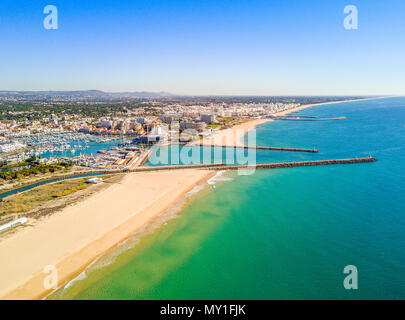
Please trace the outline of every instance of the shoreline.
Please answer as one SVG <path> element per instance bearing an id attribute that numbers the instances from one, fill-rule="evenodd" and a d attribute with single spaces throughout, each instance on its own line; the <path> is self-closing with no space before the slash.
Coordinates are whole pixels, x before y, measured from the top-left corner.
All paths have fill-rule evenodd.
<path id="1" fill-rule="evenodd" d="M 273 119 L 252 119 L 245 122 L 236 125 L 231 128 L 221 130 L 215 133 L 210 137 L 202 139 L 204 144 L 224 145 L 224 144 L 232 146 L 244 146 L 244 138 L 246 134 L 250 131 L 254 129 L 259 125 L 267 122 L 276 121 Z M 288 114 L 294 112 L 317 106 L 327 105 L 332 104 L 354 102 L 358 101 L 382 99 L 387 97 L 377 97 L 373 98 L 353 99 L 348 100 L 336 101 L 321 103 L 303 105 L 273 114 L 276 116 L 283 116 Z"/>
<path id="2" fill-rule="evenodd" d="M 145 177 L 145 181 L 150 181 L 152 192 L 149 196 L 149 204 L 136 213 L 127 212 L 126 219 L 121 219 L 119 224 L 108 226 L 98 233 L 98 237 L 91 240 L 82 241 L 81 246 L 72 249 L 47 265 L 54 264 L 58 271 L 59 279 L 58 288 L 45 289 L 43 283 L 46 276 L 40 268 L 15 285 L 11 285 L 6 289 L 0 288 L 0 299 L 43 299 L 73 280 L 99 259 L 109 254 L 120 243 L 126 240 L 132 235 L 148 225 L 161 214 L 173 206 L 198 184 L 207 182 L 214 176 L 216 172 L 194 169 L 185 169 L 177 171 L 132 173 L 125 175 L 122 187 L 117 187 L 123 192 L 129 193 L 127 182 L 128 177 L 136 175 Z M 238 146 L 243 145 L 243 139 L 246 133 L 260 124 L 275 120 L 271 119 L 253 119 L 216 133 L 211 137 L 217 139 L 228 139 L 232 137 L 234 144 Z M 111 194 L 113 188 L 117 189 L 116 184 L 68 208 L 64 208 L 58 213 L 56 218 L 75 210 L 80 211 L 82 216 L 87 214 L 83 206 L 95 199 L 101 201 L 101 194 L 106 195 Z M 354 100 L 336 101 L 324 103 L 304 105 L 274 114 L 280 116 L 315 106 L 338 103 L 342 103 L 362 100 L 379 99 L 377 98 L 367 98 Z M 169 176 L 169 182 L 175 185 L 176 181 L 180 186 L 177 191 L 168 191 L 166 187 L 162 192 L 161 178 Z M 31 230 L 36 230 L 39 224 L 45 224 L 52 220 L 53 216 L 44 221 L 40 221 L 30 230 L 24 229 L 12 236 L 13 239 L 21 234 L 25 234 Z M 20 241 L 17 246 L 24 255 L 28 249 L 24 245 L 24 241 Z M 115 192 L 116 197 L 110 196 L 113 203 L 121 201 L 126 198 L 118 198 Z M 3 253 L 3 243 L 0 243 L 0 257 Z M 190 178 L 185 172 L 199 177 Z M 154 197 L 154 193 L 160 193 L 160 198 Z M 91 219 L 86 222 L 91 228 Z M 43 250 L 39 250 L 39 255 L 43 254 Z M 1 275 L 0 276 L 0 283 L 3 283 Z M 19 265 L 14 263 L 17 269 Z M 56 238 L 61 237 L 58 233 Z M 75 238 L 76 234 L 70 237 Z M 127 206 L 126 210 L 130 210 Z"/>
<path id="3" fill-rule="evenodd" d="M 76 277 L 95 261 L 107 254 L 123 241 L 152 222 L 157 217 L 179 201 L 198 184 L 205 183 L 214 176 L 216 172 L 190 169 L 173 171 L 140 173 L 131 173 L 125 176 L 121 184 L 112 186 L 70 207 L 65 208 L 58 213 L 40 222 L 33 228 L 25 228 L 0 244 L 0 255 L 9 256 L 17 251 L 21 253 L 16 260 L 9 261 L 2 266 L 1 283 L 4 287 L 0 289 L 0 299 L 42 299 L 65 285 Z M 43 272 L 43 268 L 48 265 L 54 265 L 58 273 L 58 287 L 46 289 L 43 284 L 48 274 Z M 132 201 L 136 204 L 140 202 L 145 202 L 143 207 L 136 209 L 132 208 Z M 115 211 L 107 211 L 116 205 L 120 208 Z M 83 221 L 82 225 L 78 225 L 78 215 Z M 135 192 L 140 194 L 136 196 L 131 195 Z M 130 201 L 124 201 L 129 197 Z"/>

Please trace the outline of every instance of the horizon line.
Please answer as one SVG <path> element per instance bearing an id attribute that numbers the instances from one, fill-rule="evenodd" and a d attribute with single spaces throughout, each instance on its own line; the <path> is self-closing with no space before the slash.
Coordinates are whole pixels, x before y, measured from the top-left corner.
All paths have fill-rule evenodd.
<path id="1" fill-rule="evenodd" d="M 109 94 L 137 93 L 164 94 L 168 96 L 174 96 L 197 97 L 344 97 L 348 96 L 371 97 L 396 97 L 405 96 L 405 93 L 391 94 L 195 94 L 191 93 L 187 94 L 183 93 L 174 93 L 162 90 L 155 91 L 141 90 L 137 90 L 131 91 L 127 90 L 121 91 L 108 91 L 97 89 L 74 89 L 56 90 L 52 89 L 30 90 L 18 90 L 0 89 L 0 93 L 3 92 L 16 92 L 20 93 L 27 92 L 39 93 L 44 92 L 85 92 L 96 91 Z"/>

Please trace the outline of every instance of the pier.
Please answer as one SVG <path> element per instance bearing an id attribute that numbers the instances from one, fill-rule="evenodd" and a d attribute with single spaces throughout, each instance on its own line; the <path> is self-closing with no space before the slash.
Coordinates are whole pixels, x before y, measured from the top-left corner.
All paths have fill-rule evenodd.
<path id="1" fill-rule="evenodd" d="M 119 170 L 95 170 L 80 172 L 81 175 L 109 174 L 120 173 L 137 172 L 154 171 L 173 170 L 194 169 L 223 170 L 253 169 L 269 169 L 284 168 L 308 166 L 338 165 L 341 164 L 351 164 L 377 162 L 377 158 L 371 157 L 355 158 L 339 159 L 319 160 L 311 161 L 291 162 L 269 163 L 250 165 L 227 165 L 226 163 L 204 164 L 176 165 L 152 166 L 141 166 L 129 169 Z M 80 173 L 68 175 L 69 179 Z"/>
<path id="2" fill-rule="evenodd" d="M 376 158 L 369 156 L 370 157 L 340 159 L 318 160 L 311 161 L 291 162 L 269 163 L 250 165 L 228 165 L 225 163 L 203 164 L 175 165 L 153 166 L 140 166 L 129 169 L 129 168 L 121 170 L 117 169 L 111 170 L 89 170 L 58 176 L 59 179 L 73 178 L 77 176 L 90 175 L 117 174 L 122 173 L 135 172 L 156 171 L 171 170 L 194 169 L 224 170 L 253 169 L 251 168 L 260 169 L 264 169 L 287 168 L 291 167 L 314 166 L 330 165 L 349 164 L 364 163 L 377 162 Z"/>
<path id="3" fill-rule="evenodd" d="M 377 161 L 377 159 L 372 157 L 366 157 L 364 158 L 360 158 L 338 159 L 322 160 L 312 161 L 292 162 L 274 163 L 262 164 L 258 164 L 254 166 L 245 165 L 231 166 L 227 166 L 223 168 L 228 170 L 249 169 L 264 169 L 287 168 L 294 167 L 311 166 L 315 166 L 334 165 L 345 164 L 368 163 Z"/>
<path id="4" fill-rule="evenodd" d="M 215 148 L 213 147 L 228 148 L 232 148 L 237 149 L 235 148 L 252 149 L 260 150 L 277 151 L 300 152 L 319 153 L 318 149 L 312 148 L 314 149 L 298 148 L 290 148 L 276 147 L 256 146 L 250 146 L 242 145 L 238 146 L 238 145 L 231 146 L 227 145 L 207 144 L 201 144 L 198 146 L 203 147 L 208 147 Z"/>
<path id="5" fill-rule="evenodd" d="M 363 158 L 333 159 L 325 160 L 293 162 L 270 163 L 251 165 L 227 165 L 223 163 L 219 164 L 206 164 L 184 165 L 163 166 L 153 167 L 138 167 L 127 171 L 131 172 L 156 171 L 163 170 L 169 170 L 192 169 L 190 168 L 198 169 L 219 170 L 217 171 L 226 170 L 251 169 L 265 169 L 288 168 L 294 167 L 313 166 L 335 165 L 344 164 L 350 164 L 377 162 L 377 159 L 373 157 L 365 157 Z"/>
<path id="6" fill-rule="evenodd" d="M 142 154 L 140 158 L 134 165 L 135 166 L 143 166 L 147 161 L 152 153 L 152 151 L 150 150 L 145 151 L 143 154 Z"/>
<path id="7" fill-rule="evenodd" d="M 293 121 L 325 121 L 344 120 L 348 118 L 344 117 L 326 118 L 313 117 L 309 116 L 291 116 L 285 115 L 287 116 L 270 116 L 270 119 L 276 120 Z"/>
<path id="8" fill-rule="evenodd" d="M 342 159 L 335 159 L 311 161 L 293 162 L 271 163 L 251 165 L 226 165 L 225 163 L 209 164 L 176 165 L 158 166 L 148 166 L 136 167 L 131 169 L 117 170 L 94 170 L 78 171 L 73 173 L 56 176 L 50 179 L 46 179 L 26 184 L 25 185 L 10 189 L 0 193 L 0 198 L 3 198 L 9 195 L 22 191 L 34 188 L 34 187 L 48 183 L 69 179 L 94 176 L 108 174 L 125 174 L 131 172 L 146 172 L 153 171 L 174 170 L 197 169 L 221 171 L 225 170 L 254 169 L 268 169 L 285 168 L 309 166 L 337 165 L 342 164 L 351 164 L 376 162 L 377 158 L 371 157 Z"/>

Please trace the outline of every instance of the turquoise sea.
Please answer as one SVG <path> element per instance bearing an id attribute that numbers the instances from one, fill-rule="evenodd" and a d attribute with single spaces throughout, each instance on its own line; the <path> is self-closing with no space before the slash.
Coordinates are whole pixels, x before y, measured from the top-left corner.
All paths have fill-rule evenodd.
<path id="1" fill-rule="evenodd" d="M 240 176 L 233 172 L 218 177 L 201 191 L 190 196 L 179 214 L 167 213 L 176 218 L 168 219 L 162 227 L 149 228 L 144 236 L 135 235 L 105 258 L 98 261 L 64 289 L 49 298 L 61 299 L 405 299 L 405 98 L 387 98 L 318 106 L 301 111 L 301 115 L 328 117 L 346 116 L 348 120 L 320 122 L 277 121 L 264 124 L 257 128 L 257 145 L 270 146 L 316 148 L 320 150 L 319 154 L 276 152 L 257 152 L 258 162 L 266 162 L 337 158 L 375 156 L 379 162 L 349 165 L 261 170 L 250 176 Z M 345 265 L 355 265 L 358 270 L 358 290 L 345 290 L 343 285 Z"/>

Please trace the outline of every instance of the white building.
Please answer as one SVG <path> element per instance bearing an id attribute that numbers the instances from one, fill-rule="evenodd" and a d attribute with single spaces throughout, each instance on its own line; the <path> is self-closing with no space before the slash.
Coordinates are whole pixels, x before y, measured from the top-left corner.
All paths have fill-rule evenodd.
<path id="1" fill-rule="evenodd" d="M 49 122 L 52 124 L 58 124 L 58 117 L 54 114 L 50 114 L 49 118 Z"/>
<path id="2" fill-rule="evenodd" d="M 154 126 L 148 135 L 148 142 L 151 143 L 159 143 L 163 144 L 167 143 L 168 139 L 168 131 L 167 127 L 158 126 Z"/>
<path id="3" fill-rule="evenodd" d="M 91 178 L 86 181 L 86 183 L 93 184 L 97 184 L 103 182 L 103 179 L 98 177 L 93 177 L 95 178 Z"/>
<path id="4" fill-rule="evenodd" d="M 101 127 L 108 129 L 111 129 L 113 125 L 113 121 L 111 120 L 103 120 L 101 123 Z"/>
<path id="5" fill-rule="evenodd" d="M 5 141 L 1 141 L 0 144 L 0 153 L 4 153 L 13 152 L 26 147 L 27 146 L 23 144 L 18 142 Z"/>
<path id="6" fill-rule="evenodd" d="M 216 121 L 215 116 L 216 115 L 210 114 L 201 114 L 200 118 L 201 120 L 202 121 L 206 123 L 211 124 L 215 122 Z"/>

